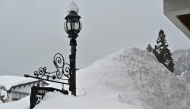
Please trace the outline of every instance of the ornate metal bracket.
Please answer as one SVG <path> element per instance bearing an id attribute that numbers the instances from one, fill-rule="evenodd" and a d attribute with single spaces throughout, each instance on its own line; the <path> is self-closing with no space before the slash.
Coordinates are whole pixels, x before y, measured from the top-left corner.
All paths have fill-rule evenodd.
<path id="1" fill-rule="evenodd" d="M 23 75 L 26 77 L 28 77 L 35 78 L 41 80 L 45 80 L 53 82 L 56 82 L 55 79 L 69 80 L 68 81 L 68 83 L 62 83 L 64 84 L 68 84 L 69 86 L 70 82 L 69 84 L 70 74 L 70 66 L 67 62 L 66 64 L 63 57 L 60 53 L 58 53 L 54 56 L 54 60 L 53 62 L 55 66 L 57 69 L 57 70 L 53 72 L 49 72 L 45 71 L 48 69 L 45 67 L 41 67 L 37 70 L 39 71 L 34 71 L 34 75 L 35 77 L 27 75 Z M 62 79 L 63 74 L 66 78 L 67 79 Z M 57 82 L 57 83 L 61 83 L 59 82 Z"/>

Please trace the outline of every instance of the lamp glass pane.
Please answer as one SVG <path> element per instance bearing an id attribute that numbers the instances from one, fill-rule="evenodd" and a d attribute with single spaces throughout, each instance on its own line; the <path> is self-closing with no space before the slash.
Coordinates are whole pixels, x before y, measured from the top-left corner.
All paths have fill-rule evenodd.
<path id="1" fill-rule="evenodd" d="M 70 30 L 71 30 L 71 23 L 67 22 L 67 29 Z"/>
<path id="2" fill-rule="evenodd" d="M 67 33 L 68 30 L 66 26 L 67 21 L 66 23 L 65 21 L 64 25 L 64 29 Z"/>
<path id="3" fill-rule="evenodd" d="M 78 22 L 76 23 L 72 23 L 72 29 L 74 30 L 78 30 L 79 29 L 79 25 Z"/>

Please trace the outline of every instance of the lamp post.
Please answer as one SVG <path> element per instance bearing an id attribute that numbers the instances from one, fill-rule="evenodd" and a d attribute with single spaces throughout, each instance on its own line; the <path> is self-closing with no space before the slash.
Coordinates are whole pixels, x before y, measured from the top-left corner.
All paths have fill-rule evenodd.
<path id="1" fill-rule="evenodd" d="M 76 49 L 77 43 L 76 38 L 78 37 L 78 33 L 79 33 L 82 27 L 82 25 L 80 21 L 80 17 L 81 18 L 77 13 L 79 11 L 75 10 L 79 8 L 77 6 L 73 1 L 71 5 L 75 7 L 71 7 L 71 10 L 69 10 L 69 14 L 65 17 L 66 20 L 64 24 L 64 28 L 67 34 L 69 34 L 69 36 L 68 36 L 70 39 L 71 53 L 69 57 L 70 59 L 70 76 L 69 85 L 70 83 L 69 91 L 71 91 L 71 94 L 75 96 L 76 96 L 76 59 L 75 61 L 76 55 Z"/>

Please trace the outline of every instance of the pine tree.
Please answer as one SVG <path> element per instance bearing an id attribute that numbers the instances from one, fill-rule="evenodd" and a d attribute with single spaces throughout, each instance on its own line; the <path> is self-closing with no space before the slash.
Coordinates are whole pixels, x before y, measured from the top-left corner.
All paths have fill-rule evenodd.
<path id="1" fill-rule="evenodd" d="M 157 45 L 155 45 L 155 48 L 153 53 L 154 53 L 160 63 L 162 63 L 166 68 L 172 72 L 174 71 L 174 65 L 175 65 L 174 61 L 172 57 L 172 55 L 169 49 L 168 50 L 168 45 L 166 39 L 165 39 L 166 37 L 163 30 L 160 30 L 159 35 L 157 39 Z"/>
<path id="2" fill-rule="evenodd" d="M 152 52 L 153 49 L 151 45 L 149 44 L 147 48 L 146 49 L 147 51 Z"/>

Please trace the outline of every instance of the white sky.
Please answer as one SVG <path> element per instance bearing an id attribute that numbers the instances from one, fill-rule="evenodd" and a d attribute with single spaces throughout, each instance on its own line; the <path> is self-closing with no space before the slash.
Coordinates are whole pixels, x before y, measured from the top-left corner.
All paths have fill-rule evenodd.
<path id="1" fill-rule="evenodd" d="M 107 55 L 123 49 L 135 47 L 142 49 L 146 48 L 148 44 L 155 45 L 159 30 L 162 29 L 165 31 L 167 41 L 172 51 L 179 49 L 185 49 L 190 48 L 190 40 L 176 27 L 163 15 L 163 5 L 162 0 L 148 0 L 144 1 L 140 0 L 99 0 L 94 1 L 86 0 L 75 0 L 79 8 L 79 13 L 83 27 L 77 39 L 78 44 L 77 49 L 77 67 L 82 68 L 87 66 L 97 60 L 103 58 Z M 47 67 L 47 71 L 54 71 L 55 69 L 52 61 L 55 54 L 59 52 L 63 54 L 67 63 L 69 63 L 68 59 L 70 52 L 69 40 L 63 28 L 63 25 L 65 21 L 64 17 L 67 15 L 67 7 L 70 5 L 71 1 L 65 0 L 55 0 L 57 1 L 49 0 L 1 0 L 0 3 L 0 65 L 0 75 L 9 74 L 18 75 L 29 74 L 33 75 L 33 71 L 38 70 L 39 67 Z"/>

